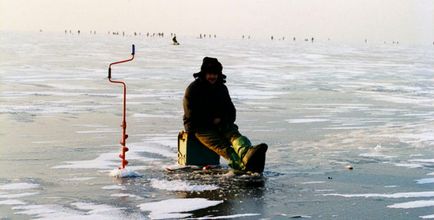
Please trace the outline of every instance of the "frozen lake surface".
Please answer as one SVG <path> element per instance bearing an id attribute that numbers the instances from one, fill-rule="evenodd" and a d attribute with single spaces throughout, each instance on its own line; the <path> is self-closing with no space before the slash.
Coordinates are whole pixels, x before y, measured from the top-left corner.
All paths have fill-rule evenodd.
<path id="1" fill-rule="evenodd" d="M 216 39 L 198 39 L 178 36 L 179 46 L 170 45 L 170 39 L 100 35 L 70 35 L 43 33 L 2 33 L 0 37 L 0 167 L 0 219 L 153 219 L 176 218 L 207 219 L 286 219 L 290 218 L 323 219 L 434 219 L 434 51 L 432 45 L 418 46 L 383 44 L 346 45 L 333 42 L 308 43 L 304 42 Z M 198 72 L 203 56 L 217 57 L 223 64 L 229 90 L 237 110 L 237 122 L 241 131 L 255 143 L 266 142 L 269 146 L 264 177 L 254 182 L 222 175 L 204 175 L 168 174 L 163 167 L 176 164 L 177 133 L 182 129 L 182 98 L 185 88 L 193 80 L 192 73 Z M 126 80 L 128 86 L 127 107 L 129 168 L 143 176 L 135 179 L 115 179 L 108 175 L 118 165 L 121 113 L 121 87 L 107 82 L 108 63 L 128 58 L 133 42 L 136 46 L 136 57 L 133 62 L 113 67 L 113 78 Z"/>

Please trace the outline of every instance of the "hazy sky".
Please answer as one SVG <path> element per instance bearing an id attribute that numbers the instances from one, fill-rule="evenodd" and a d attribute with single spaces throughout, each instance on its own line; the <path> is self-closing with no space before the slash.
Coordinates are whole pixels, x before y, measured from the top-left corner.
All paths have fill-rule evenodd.
<path id="1" fill-rule="evenodd" d="M 0 30 L 32 30 L 57 31 L 62 32 L 66 29 L 87 31 L 96 30 L 100 33 L 109 31 L 166 32 L 174 32 L 180 35 L 205 33 L 230 36 L 251 35 L 255 37 L 284 36 L 289 37 L 296 36 L 301 38 L 313 36 L 324 39 L 329 37 L 335 39 L 358 40 L 366 38 L 373 40 L 394 40 L 418 42 L 432 42 L 434 37 L 434 0 L 0 0 Z"/>

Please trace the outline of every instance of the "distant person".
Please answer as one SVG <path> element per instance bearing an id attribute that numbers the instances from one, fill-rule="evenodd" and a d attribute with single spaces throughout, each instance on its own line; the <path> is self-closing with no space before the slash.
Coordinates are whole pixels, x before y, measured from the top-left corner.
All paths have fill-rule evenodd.
<path id="1" fill-rule="evenodd" d="M 271 36 L 271 40 L 274 40 L 274 38 L 275 37 Z"/>
<path id="2" fill-rule="evenodd" d="M 80 34 L 80 30 L 78 30 L 77 34 L 78 32 L 78 36 Z"/>
<path id="3" fill-rule="evenodd" d="M 314 41 L 314 37 L 312 37 L 311 40 L 312 44 Z"/>
<path id="4" fill-rule="evenodd" d="M 296 41 L 296 37 L 293 37 L 293 41 Z"/>
<path id="5" fill-rule="evenodd" d="M 179 45 L 179 42 L 178 42 L 175 34 L 174 37 L 172 39 L 173 45 Z"/>
<path id="6" fill-rule="evenodd" d="M 195 79 L 186 89 L 183 101 L 184 114 L 183 118 L 185 130 L 189 133 L 193 135 L 204 145 L 227 160 L 230 167 L 236 170 L 257 172 L 262 173 L 264 168 L 265 160 L 265 155 L 268 147 L 265 143 L 253 146 L 248 138 L 244 136 L 238 131 L 238 127 L 235 123 L 236 115 L 236 110 L 234 105 L 231 100 L 228 90 L 224 83 L 226 77 L 222 72 L 223 67 L 216 58 L 204 57 L 200 72 L 193 74 Z"/>

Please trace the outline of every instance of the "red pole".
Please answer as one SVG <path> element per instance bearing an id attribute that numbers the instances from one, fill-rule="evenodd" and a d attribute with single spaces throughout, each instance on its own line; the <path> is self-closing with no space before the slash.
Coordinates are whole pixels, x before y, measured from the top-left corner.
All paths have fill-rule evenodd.
<path id="1" fill-rule="evenodd" d="M 108 71 L 108 78 L 111 83 L 123 84 L 123 117 L 121 126 L 122 128 L 122 138 L 120 143 L 121 145 L 121 154 L 118 156 L 122 159 L 120 168 L 118 169 L 124 169 L 128 163 L 129 162 L 125 159 L 125 155 L 128 150 L 129 150 L 126 146 L 126 138 L 127 140 L 128 136 L 126 133 L 126 126 L 127 128 L 126 119 L 126 86 L 125 82 L 111 79 L 111 66 L 114 65 L 123 63 L 131 61 L 134 59 L 135 51 L 135 46 L 133 43 L 132 48 L 132 54 L 131 52 L 132 57 L 129 59 L 110 63 Z"/>

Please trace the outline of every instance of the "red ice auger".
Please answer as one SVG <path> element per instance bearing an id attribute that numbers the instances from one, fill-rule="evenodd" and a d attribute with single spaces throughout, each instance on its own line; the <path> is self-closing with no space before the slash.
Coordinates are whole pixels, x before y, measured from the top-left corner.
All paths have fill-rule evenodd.
<path id="1" fill-rule="evenodd" d="M 126 86 L 125 82 L 111 79 L 111 66 L 114 65 L 123 63 L 131 61 L 134 59 L 135 51 L 135 46 L 133 43 L 132 47 L 132 51 L 130 59 L 110 63 L 108 70 L 108 78 L 111 83 L 123 84 L 123 118 L 121 126 L 122 128 L 122 138 L 120 143 L 121 145 L 121 152 L 119 155 L 122 161 L 121 160 L 121 165 L 118 169 L 123 169 L 127 166 L 128 162 L 125 158 L 125 155 L 128 150 L 126 146 L 126 138 L 127 140 L 128 136 L 126 133 L 126 126 L 127 128 L 126 119 Z"/>

